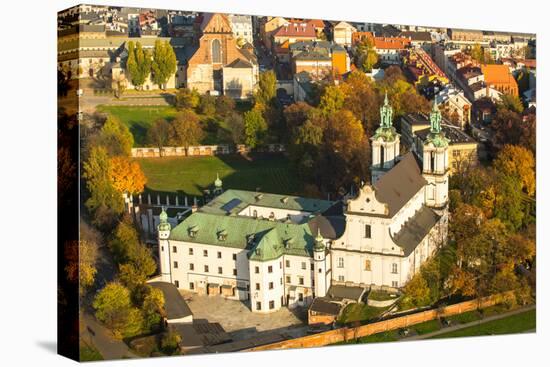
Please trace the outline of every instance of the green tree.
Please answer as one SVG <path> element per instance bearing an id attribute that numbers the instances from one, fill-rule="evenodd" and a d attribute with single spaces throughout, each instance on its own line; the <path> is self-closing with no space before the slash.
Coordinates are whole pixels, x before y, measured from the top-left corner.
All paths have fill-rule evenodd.
<path id="1" fill-rule="evenodd" d="M 360 68 L 364 72 L 368 72 L 372 71 L 372 68 L 377 64 L 378 60 L 378 56 L 374 48 L 374 43 L 372 38 L 366 38 L 358 44 L 356 51 L 356 56 L 355 60 L 356 66 Z"/>
<path id="2" fill-rule="evenodd" d="M 184 146 L 186 155 L 188 155 L 188 151 L 190 146 L 195 144 L 199 144 L 204 137 L 204 133 L 198 117 L 192 110 L 184 110 L 177 113 L 172 123 L 172 128 L 170 142 L 177 146 Z"/>
<path id="3" fill-rule="evenodd" d="M 510 94 L 502 94 L 498 103 L 497 102 L 497 107 L 507 109 L 513 111 L 517 113 L 522 113 L 524 109 L 523 104 L 518 96 Z"/>
<path id="4" fill-rule="evenodd" d="M 119 283 L 111 282 L 106 285 L 103 289 L 99 291 L 92 304 L 95 310 L 95 314 L 98 320 L 105 324 L 108 328 L 112 330 L 117 337 L 128 337 L 136 335 L 140 332 L 143 324 L 143 318 L 140 311 L 132 305 L 129 290 Z"/>
<path id="5" fill-rule="evenodd" d="M 162 320 L 162 316 L 164 313 L 164 307 L 165 301 L 163 292 L 159 289 L 147 286 L 148 290 L 144 298 L 142 306 L 142 310 L 144 319 L 144 329 L 151 331 L 159 327 Z"/>
<path id="6" fill-rule="evenodd" d="M 165 353 L 170 355 L 175 353 L 178 349 L 179 348 L 179 344 L 181 341 L 181 337 L 178 332 L 172 329 L 170 329 L 161 340 L 161 347 L 164 352 Z"/>
<path id="7" fill-rule="evenodd" d="M 153 72 L 152 76 L 153 82 L 157 84 L 162 89 L 166 89 L 166 84 L 170 77 L 176 72 L 177 66 L 177 62 L 175 53 L 172 47 L 168 41 L 164 41 L 156 40 L 153 51 L 151 68 Z"/>
<path id="8" fill-rule="evenodd" d="M 258 86 L 255 96 L 255 102 L 263 105 L 268 106 L 273 103 L 276 96 L 276 82 L 277 82 L 275 73 L 273 70 L 269 70 L 260 74 Z"/>
<path id="9" fill-rule="evenodd" d="M 232 113 L 227 117 L 226 122 L 231 134 L 231 138 L 234 144 L 242 144 L 244 141 L 244 123 L 243 118 L 240 114 L 236 113 Z"/>
<path id="10" fill-rule="evenodd" d="M 421 271 L 414 275 L 404 288 L 404 296 L 402 302 L 403 308 L 416 307 L 421 307 L 425 306 L 430 305 L 432 301 L 430 297 L 430 289 L 426 280 L 423 276 Z"/>
<path id="11" fill-rule="evenodd" d="M 175 99 L 175 105 L 178 110 L 193 109 L 197 108 L 200 100 L 200 96 L 196 89 L 180 88 L 177 93 Z"/>
<path id="12" fill-rule="evenodd" d="M 200 99 L 198 109 L 199 113 L 200 113 L 207 116 L 213 116 L 216 112 L 216 97 L 213 96 L 208 94 L 204 94 L 200 96 Z"/>
<path id="13" fill-rule="evenodd" d="M 261 113 L 255 110 L 251 110 L 244 113 L 244 125 L 245 143 L 249 148 L 253 149 L 258 146 L 263 144 L 267 131 L 267 125 Z"/>
<path id="14" fill-rule="evenodd" d="M 215 105 L 216 111 L 217 114 L 222 117 L 226 117 L 233 113 L 235 109 L 235 102 L 232 98 L 225 95 L 220 95 L 222 96 L 217 97 L 215 101 Z"/>
<path id="15" fill-rule="evenodd" d="M 339 86 L 331 85 L 326 87 L 323 94 L 320 99 L 319 108 L 325 115 L 329 115 L 330 113 L 335 112 L 339 110 L 344 106 L 345 96 L 342 90 Z"/>
<path id="16" fill-rule="evenodd" d="M 128 41 L 128 58 L 126 62 L 126 66 L 129 73 L 132 84 L 139 90 L 145 82 L 151 71 L 151 57 L 148 51 L 142 48 L 141 42 L 137 42 L 134 46 L 134 41 Z"/>
<path id="17" fill-rule="evenodd" d="M 158 148 L 160 153 L 161 158 L 163 155 L 163 149 L 169 141 L 171 125 L 164 119 L 160 118 L 159 117 L 147 131 L 147 139 L 148 143 Z"/>
<path id="18" fill-rule="evenodd" d="M 134 144 L 134 139 L 132 134 L 126 125 L 122 123 L 119 119 L 109 114 L 100 132 L 99 139 L 99 144 L 105 148 L 111 156 L 117 156 L 121 155 L 129 157 L 131 154 L 131 150 Z"/>
<path id="19" fill-rule="evenodd" d="M 124 209 L 123 199 L 119 192 L 113 187 L 110 177 L 110 158 L 105 148 L 101 146 L 91 148 L 88 160 L 83 163 L 83 177 L 86 181 L 86 186 L 91 196 L 86 200 L 85 205 L 95 215 L 94 222 L 97 224 L 104 224 L 110 220 L 113 215 L 107 215 L 111 212 L 116 215 L 122 213 Z M 109 220 L 105 219 L 109 216 Z"/>
<path id="20" fill-rule="evenodd" d="M 130 262 L 135 252 L 135 248 L 139 242 L 139 235 L 129 218 L 125 217 L 116 227 L 112 236 L 108 242 L 108 245 L 114 257 L 116 263 L 121 264 Z"/>

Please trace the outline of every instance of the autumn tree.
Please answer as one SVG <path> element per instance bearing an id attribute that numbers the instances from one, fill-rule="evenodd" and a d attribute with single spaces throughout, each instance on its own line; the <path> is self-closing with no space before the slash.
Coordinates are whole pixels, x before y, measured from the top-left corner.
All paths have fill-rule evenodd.
<path id="1" fill-rule="evenodd" d="M 134 307 L 131 301 L 129 290 L 121 284 L 114 282 L 110 282 L 103 289 L 99 291 L 94 300 L 92 305 L 95 310 L 95 315 L 98 320 L 105 324 L 108 328 L 112 330 L 116 337 L 120 338 L 125 337 L 130 337 L 139 334 L 142 329 L 143 323 L 143 318 L 142 314 L 138 308 Z"/>
<path id="2" fill-rule="evenodd" d="M 381 100 L 378 96 L 374 84 L 365 74 L 355 71 L 350 74 L 345 82 L 341 86 L 344 96 L 344 106 L 349 110 L 362 122 L 364 130 L 366 131 L 368 136 L 372 136 L 377 127 L 379 118 L 379 108 Z"/>
<path id="3" fill-rule="evenodd" d="M 164 148 L 169 142 L 171 126 L 165 119 L 159 118 L 153 124 L 147 131 L 147 136 L 146 138 L 148 143 L 158 148 L 161 158 L 163 155 Z"/>
<path id="4" fill-rule="evenodd" d="M 114 258 L 116 263 L 127 263 L 131 260 L 134 248 L 139 242 L 139 236 L 135 228 L 129 219 L 130 218 L 123 218 L 123 220 L 119 222 L 108 242 L 109 248 Z"/>
<path id="5" fill-rule="evenodd" d="M 213 116 L 216 112 L 216 97 L 213 96 L 208 94 L 204 94 L 200 96 L 198 108 L 199 113 L 200 113 L 207 116 Z"/>
<path id="6" fill-rule="evenodd" d="M 131 82 L 136 88 L 140 89 L 145 82 L 151 71 L 151 56 L 147 50 L 143 49 L 140 42 L 135 43 L 132 41 L 128 41 L 128 57 L 126 63 L 126 67 L 130 75 Z"/>
<path id="7" fill-rule="evenodd" d="M 83 296 L 85 293 L 94 283 L 97 272 L 96 264 L 98 247 L 97 243 L 87 240 L 82 239 L 79 241 L 71 241 L 65 245 L 65 258 L 66 262 L 65 271 L 67 275 L 67 279 L 71 282 L 78 284 L 80 296 Z"/>
<path id="8" fill-rule="evenodd" d="M 175 99 L 175 105 L 178 110 L 193 109 L 197 108 L 200 100 L 200 96 L 196 89 L 180 88 L 176 94 Z"/>
<path id="9" fill-rule="evenodd" d="M 255 110 L 251 110 L 244 113 L 244 127 L 245 143 L 249 148 L 253 149 L 260 145 L 262 145 L 266 136 L 267 130 L 267 126 L 266 122 L 261 113 Z"/>
<path id="10" fill-rule="evenodd" d="M 184 147 L 187 156 L 190 145 L 199 144 L 204 137 L 204 133 L 198 117 L 192 110 L 184 110 L 177 113 L 172 123 L 172 127 L 170 141 L 172 145 Z"/>
<path id="11" fill-rule="evenodd" d="M 177 66 L 177 62 L 175 53 L 172 47 L 168 41 L 164 41 L 156 40 L 153 51 L 151 67 L 153 72 L 152 77 L 153 82 L 158 85 L 162 89 L 166 89 L 166 84 L 170 77 L 176 72 Z"/>
<path id="12" fill-rule="evenodd" d="M 518 178 L 521 184 L 520 189 L 528 195 L 530 196 L 534 196 L 536 183 L 535 176 L 535 160 L 532 153 L 524 147 L 512 145 L 505 145 L 498 155 L 493 164 L 502 174 Z"/>
<path id="13" fill-rule="evenodd" d="M 218 115 L 222 117 L 226 117 L 233 113 L 235 109 L 235 101 L 230 97 L 225 95 L 221 95 L 216 98 L 215 102 L 215 106 L 216 112 Z"/>
<path id="14" fill-rule="evenodd" d="M 147 180 L 138 163 L 129 159 L 129 158 L 122 156 L 117 156 L 112 158 L 111 157 L 110 172 L 110 177 L 114 188 L 121 193 L 137 194 L 143 192 Z"/>
<path id="15" fill-rule="evenodd" d="M 320 102 L 318 107 L 326 116 L 341 109 L 344 105 L 345 97 L 344 93 L 340 87 L 336 85 L 330 85 L 325 88 L 323 93 L 320 98 Z"/>
<path id="16" fill-rule="evenodd" d="M 122 213 L 124 209 L 123 198 L 113 185 L 111 179 L 111 161 L 105 148 L 101 146 L 91 148 L 88 159 L 83 164 L 83 177 L 86 182 L 86 187 L 91 196 L 85 202 L 86 207 L 94 214 L 94 223 L 100 225 L 105 225 L 111 222 L 114 216 Z"/>

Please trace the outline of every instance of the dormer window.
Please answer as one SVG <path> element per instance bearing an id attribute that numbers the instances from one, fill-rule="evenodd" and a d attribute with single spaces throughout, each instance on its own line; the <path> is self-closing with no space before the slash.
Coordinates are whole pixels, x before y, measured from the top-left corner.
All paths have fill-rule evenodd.
<path id="1" fill-rule="evenodd" d="M 219 241 L 225 241 L 227 239 L 227 235 L 228 235 L 227 231 L 225 229 L 220 231 L 219 231 L 217 235 Z"/>
<path id="2" fill-rule="evenodd" d="M 286 204 L 288 201 L 288 197 L 283 197 L 281 200 L 282 203 Z"/>
<path id="3" fill-rule="evenodd" d="M 261 193 L 260 193 L 255 196 L 255 200 L 258 201 L 262 199 L 263 198 L 263 194 Z"/>
<path id="4" fill-rule="evenodd" d="M 194 225 L 189 228 L 189 235 L 191 238 L 195 238 L 198 232 L 198 226 L 196 225 Z"/>

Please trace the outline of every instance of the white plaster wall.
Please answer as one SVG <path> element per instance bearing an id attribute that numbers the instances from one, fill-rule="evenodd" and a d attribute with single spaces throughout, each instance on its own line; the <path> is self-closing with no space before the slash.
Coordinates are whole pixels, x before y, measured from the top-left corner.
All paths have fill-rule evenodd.
<path id="1" fill-rule="evenodd" d="M 283 262 L 283 257 L 274 260 L 261 262 L 259 261 L 249 261 L 250 271 L 250 280 L 251 308 L 253 312 L 259 312 L 264 313 L 273 312 L 281 308 L 282 304 L 281 300 L 284 296 Z M 269 305 L 270 301 L 274 301 L 274 308 L 270 310 Z M 261 302 L 261 310 L 257 310 L 257 302 Z M 273 289 L 269 289 L 269 283 L 273 282 Z M 256 284 L 260 284 L 260 290 L 256 290 Z M 258 267 L 259 273 L 254 272 L 256 267 Z M 269 272 L 270 265 L 272 268 L 272 273 Z"/>

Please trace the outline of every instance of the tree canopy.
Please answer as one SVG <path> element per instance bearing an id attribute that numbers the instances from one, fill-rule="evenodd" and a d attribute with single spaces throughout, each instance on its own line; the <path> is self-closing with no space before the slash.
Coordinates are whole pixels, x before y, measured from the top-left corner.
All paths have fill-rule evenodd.
<path id="1" fill-rule="evenodd" d="M 176 72 L 177 66 L 177 62 L 175 53 L 172 47 L 168 41 L 164 41 L 156 40 L 153 51 L 151 68 L 153 72 L 152 75 L 153 82 L 160 86 L 163 89 L 165 89 L 166 84 L 170 77 Z"/>
<path id="2" fill-rule="evenodd" d="M 142 48 L 141 42 L 134 43 L 133 41 L 128 41 L 128 57 L 126 63 L 126 67 L 130 75 L 131 82 L 136 88 L 140 88 L 145 82 L 151 71 L 151 56 L 147 50 Z"/>

